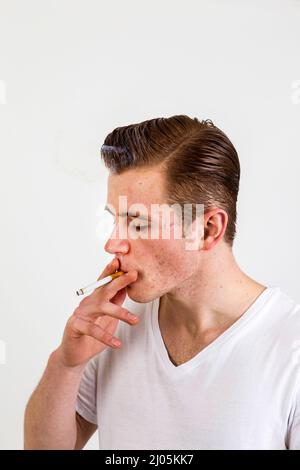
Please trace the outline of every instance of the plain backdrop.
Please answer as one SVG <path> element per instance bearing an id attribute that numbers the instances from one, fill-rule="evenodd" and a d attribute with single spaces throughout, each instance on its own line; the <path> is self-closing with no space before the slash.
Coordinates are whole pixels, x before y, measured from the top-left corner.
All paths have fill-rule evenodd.
<path id="1" fill-rule="evenodd" d="M 107 172 L 100 160 L 99 151 L 106 135 L 116 127 L 154 118 L 181 114 L 211 120 L 229 136 L 238 151 L 241 165 L 241 178 L 238 205 L 237 234 L 234 245 L 234 254 L 241 268 L 261 283 L 278 286 L 299 303 L 299 254 L 300 90 L 300 0 L 185 0 L 118 1 L 84 0 L 0 0 L 0 217 L 1 222 L 0 335 L 0 449 L 22 449 L 24 408 L 46 365 L 49 355 L 60 343 L 65 323 L 80 301 L 74 292 L 80 287 L 94 281 L 112 257 L 103 251 L 105 240 L 101 231 L 102 209 L 106 199 Z M 98 448 L 96 433 L 85 448 Z"/>

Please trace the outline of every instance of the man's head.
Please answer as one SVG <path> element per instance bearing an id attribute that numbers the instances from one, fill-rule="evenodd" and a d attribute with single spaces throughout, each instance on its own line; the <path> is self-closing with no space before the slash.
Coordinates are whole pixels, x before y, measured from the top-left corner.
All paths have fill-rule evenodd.
<path id="1" fill-rule="evenodd" d="M 199 121 L 183 115 L 166 118 L 158 118 L 123 127 L 117 128 L 107 136 L 101 149 L 101 155 L 109 171 L 107 204 L 116 217 L 116 228 L 105 246 L 106 250 L 120 259 L 121 269 L 125 270 L 136 269 L 139 274 L 137 281 L 127 290 L 129 297 L 139 302 L 147 302 L 172 290 L 194 275 L 200 268 L 204 256 L 220 243 L 231 250 L 235 234 L 236 206 L 239 185 L 240 169 L 238 156 L 232 144 L 223 132 L 213 125 L 211 121 Z M 183 207 L 187 204 L 193 204 L 192 219 L 194 228 L 197 220 L 195 209 L 196 204 L 203 204 L 204 209 L 203 220 L 204 237 L 200 238 L 199 250 L 187 250 L 185 238 L 175 236 L 172 228 L 168 238 L 162 237 L 161 212 L 158 216 L 152 213 L 153 204 Z M 116 236 L 116 229 L 121 227 L 123 218 L 119 216 L 120 196 L 126 197 L 128 209 L 134 204 L 141 204 L 142 209 L 135 212 L 152 217 L 152 221 L 128 217 L 126 223 L 138 225 L 135 232 L 139 231 L 140 236 L 131 237 L 130 232 L 124 237 Z M 174 228 L 178 225 L 179 214 L 171 209 L 169 225 Z M 158 238 L 150 238 L 154 223 L 158 228 L 159 234 Z"/>

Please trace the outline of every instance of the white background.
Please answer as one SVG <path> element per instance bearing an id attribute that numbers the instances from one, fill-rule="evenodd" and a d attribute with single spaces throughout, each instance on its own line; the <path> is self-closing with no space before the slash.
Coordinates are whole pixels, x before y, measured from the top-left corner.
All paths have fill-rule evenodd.
<path id="1" fill-rule="evenodd" d="M 59 345 L 65 324 L 80 300 L 75 294 L 76 289 L 95 280 L 111 257 L 103 252 L 104 241 L 97 229 L 102 205 L 106 199 L 106 170 L 100 161 L 99 150 L 106 135 L 116 127 L 152 118 L 183 114 L 202 119 L 210 119 L 227 134 L 237 148 L 242 170 L 238 206 L 237 236 L 233 247 L 237 261 L 243 270 L 260 282 L 278 286 L 299 303 L 299 251 L 300 89 L 300 0 L 185 0 L 117 1 L 75 0 L 0 0 L 0 193 L 1 215 L 0 344 L 7 354 L 0 365 L 0 449 L 22 449 L 24 408 L 45 367 L 49 354 Z M 97 448 L 96 433 L 86 448 Z"/>

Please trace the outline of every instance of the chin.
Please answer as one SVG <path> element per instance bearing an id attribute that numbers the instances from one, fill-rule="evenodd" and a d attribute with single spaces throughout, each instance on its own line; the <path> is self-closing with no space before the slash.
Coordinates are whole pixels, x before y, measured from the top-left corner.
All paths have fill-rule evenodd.
<path id="1" fill-rule="evenodd" d="M 137 289 L 135 291 L 134 286 L 132 287 L 127 287 L 126 293 L 127 291 L 127 296 L 133 301 L 140 303 L 147 303 L 153 300 L 155 298 L 152 296 L 145 296 L 145 293 L 143 293 Z"/>

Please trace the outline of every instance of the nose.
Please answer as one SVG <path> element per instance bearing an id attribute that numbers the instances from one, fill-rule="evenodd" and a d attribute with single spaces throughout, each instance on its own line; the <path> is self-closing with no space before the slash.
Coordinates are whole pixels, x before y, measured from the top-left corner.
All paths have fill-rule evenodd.
<path id="1" fill-rule="evenodd" d="M 128 252 L 129 248 L 129 244 L 127 240 L 125 239 L 121 239 L 116 236 L 116 226 L 113 232 L 110 237 L 105 244 L 104 248 L 106 252 L 107 252 L 114 255 L 114 254 L 119 253 L 124 254 Z"/>

